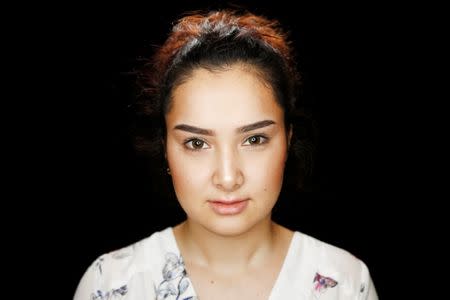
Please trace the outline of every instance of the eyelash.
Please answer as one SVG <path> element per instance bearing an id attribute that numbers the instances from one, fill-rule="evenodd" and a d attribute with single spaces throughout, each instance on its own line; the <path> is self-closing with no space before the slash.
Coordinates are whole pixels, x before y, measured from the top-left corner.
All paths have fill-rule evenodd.
<path id="1" fill-rule="evenodd" d="M 196 148 L 190 147 L 187 145 L 193 142 L 198 141 L 205 143 L 207 143 L 201 139 L 197 138 L 188 138 L 184 143 L 186 149 L 190 151 L 196 152 L 201 150 L 204 148 Z M 263 140 L 261 141 L 259 142 L 261 143 L 254 144 L 250 144 L 250 146 L 260 146 L 267 143 L 269 140 L 270 139 L 266 136 L 261 134 L 257 135 L 255 135 L 251 136 L 244 141 L 246 142 L 253 138 L 259 138 Z"/>

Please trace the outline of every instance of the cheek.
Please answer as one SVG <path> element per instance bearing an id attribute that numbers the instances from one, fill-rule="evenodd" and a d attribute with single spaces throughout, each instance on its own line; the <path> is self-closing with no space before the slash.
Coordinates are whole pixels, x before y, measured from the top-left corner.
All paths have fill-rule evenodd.
<path id="1" fill-rule="evenodd" d="M 173 185 L 178 198 L 181 200 L 190 195 L 194 195 L 200 193 L 199 189 L 205 188 L 205 182 L 208 173 L 205 168 L 205 164 L 202 163 L 192 155 L 186 153 L 186 150 L 180 149 L 176 146 L 172 147 L 168 146 L 167 153 L 167 158 L 171 174 Z"/>
<path id="2" fill-rule="evenodd" d="M 196 167 L 197 168 L 190 168 L 184 164 L 183 168 L 175 168 L 173 172 L 171 172 L 173 184 L 177 189 L 190 190 L 195 190 L 199 186 L 205 187 L 205 173 L 207 172 L 202 172 L 200 168 Z"/>
<path id="3" fill-rule="evenodd" d="M 247 173 L 248 180 L 254 184 L 259 186 L 265 193 L 277 193 L 280 191 L 283 180 L 284 169 L 285 165 L 285 157 L 277 152 L 277 155 L 270 155 L 262 157 L 253 157 L 254 161 L 249 166 Z"/>

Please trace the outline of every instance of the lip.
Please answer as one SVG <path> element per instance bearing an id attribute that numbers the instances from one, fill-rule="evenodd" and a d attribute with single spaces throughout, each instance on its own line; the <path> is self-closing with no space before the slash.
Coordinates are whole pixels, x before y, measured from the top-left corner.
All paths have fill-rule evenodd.
<path id="1" fill-rule="evenodd" d="M 220 215 L 235 215 L 240 213 L 245 210 L 248 204 L 248 199 L 234 199 L 230 200 L 220 199 L 216 199 L 218 200 L 213 200 L 207 201 L 214 212 Z"/>

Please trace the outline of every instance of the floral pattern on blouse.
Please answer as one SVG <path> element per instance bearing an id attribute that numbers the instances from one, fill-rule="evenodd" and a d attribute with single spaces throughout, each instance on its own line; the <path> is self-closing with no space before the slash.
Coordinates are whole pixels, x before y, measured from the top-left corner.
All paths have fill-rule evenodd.
<path id="1" fill-rule="evenodd" d="M 128 289 L 127 285 L 126 285 L 121 286 L 121 287 L 107 291 L 98 290 L 92 293 L 90 298 L 92 299 L 90 300 L 109 300 L 118 299 L 122 298 L 122 296 L 126 295 L 128 291 Z M 97 269 L 100 276 L 101 276 L 103 272 L 102 265 L 104 262 L 104 255 L 100 257 L 95 261 L 94 265 Z M 114 257 L 117 258 L 119 257 Z"/>
<path id="2" fill-rule="evenodd" d="M 190 281 L 187 275 L 182 257 L 175 254 L 171 252 L 166 254 L 164 267 L 162 271 L 163 281 L 159 285 L 156 292 L 157 296 L 157 300 L 173 299 L 178 300 L 195 300 L 199 298 L 191 296 L 180 298 L 182 295 L 188 288 L 190 284 Z"/>
<path id="3" fill-rule="evenodd" d="M 338 283 L 338 282 L 330 277 L 325 277 L 318 273 L 316 273 L 314 277 L 313 284 L 314 284 L 313 291 L 316 297 L 318 297 L 323 293 L 329 288 L 331 288 L 335 287 Z"/>
<path id="4" fill-rule="evenodd" d="M 119 299 L 123 296 L 128 292 L 127 286 L 125 285 L 117 289 L 113 289 L 109 291 L 105 292 L 101 291 L 102 290 L 97 290 L 97 292 L 92 294 L 91 296 L 91 300 L 106 300 Z"/>
<path id="5" fill-rule="evenodd" d="M 98 270 L 100 275 L 102 275 L 102 266 L 104 259 L 104 257 L 102 256 L 98 258 L 94 264 L 95 266 Z"/>

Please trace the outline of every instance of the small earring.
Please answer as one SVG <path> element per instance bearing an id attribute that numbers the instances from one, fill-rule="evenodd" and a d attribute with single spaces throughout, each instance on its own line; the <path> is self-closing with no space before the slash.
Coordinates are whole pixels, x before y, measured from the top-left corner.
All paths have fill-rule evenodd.
<path id="1" fill-rule="evenodd" d="M 167 174 L 171 175 L 170 168 L 168 168 L 166 169 L 167 173 Z"/>

